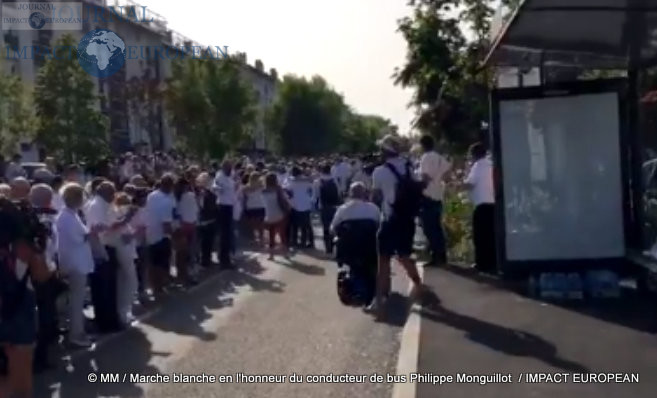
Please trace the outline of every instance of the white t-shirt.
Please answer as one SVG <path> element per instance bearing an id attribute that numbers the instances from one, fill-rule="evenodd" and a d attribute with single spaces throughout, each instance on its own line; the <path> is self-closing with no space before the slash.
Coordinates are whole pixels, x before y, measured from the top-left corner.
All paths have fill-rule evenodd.
<path id="1" fill-rule="evenodd" d="M 352 220 L 368 220 L 379 221 L 381 217 L 378 207 L 372 203 L 361 200 L 353 200 L 353 199 L 338 207 L 331 224 L 331 229 L 335 230 L 340 223 Z"/>
<path id="2" fill-rule="evenodd" d="M 263 190 L 261 189 L 253 189 L 249 190 L 241 190 L 241 196 L 245 203 L 246 210 L 259 209 L 264 209 L 265 206 L 264 201 L 262 194 Z"/>
<path id="3" fill-rule="evenodd" d="M 383 196 L 382 211 L 382 215 L 386 220 L 392 215 L 392 206 L 395 201 L 396 197 L 395 193 L 397 184 L 398 183 L 397 178 L 387 166 L 384 164 L 375 168 L 372 177 L 372 188 L 375 190 L 380 190 Z M 406 175 L 408 160 L 402 157 L 395 157 L 387 160 L 386 162 L 392 165 L 402 175 Z"/>
<path id="4" fill-rule="evenodd" d="M 222 205 L 227 205 L 234 206 L 237 201 L 236 185 L 234 180 L 232 177 L 226 176 L 223 172 L 219 172 L 216 177 L 213 184 L 213 190 L 217 197 L 217 204 Z"/>
<path id="5" fill-rule="evenodd" d="M 131 221 L 111 233 L 112 241 L 111 245 L 117 249 L 129 253 L 133 258 L 137 258 L 136 245 L 136 241 L 134 237 L 135 231 L 132 226 L 132 219 Z M 124 220 L 130 210 L 130 206 L 114 207 L 114 205 L 110 211 L 113 223 Z M 123 235 L 128 235 L 132 237 L 129 242 L 123 240 Z"/>
<path id="6" fill-rule="evenodd" d="M 443 201 L 444 188 L 443 175 L 450 170 L 451 166 L 449 161 L 435 151 L 430 151 L 423 154 L 420 161 L 419 171 L 420 177 L 425 174 L 431 178 L 423 193 L 427 197 L 435 201 Z"/>
<path id="7" fill-rule="evenodd" d="M 348 181 L 351 176 L 352 170 L 351 165 L 347 162 L 343 161 L 332 168 L 332 174 L 338 184 L 338 186 L 342 192 L 346 192 L 347 188 Z"/>
<path id="8" fill-rule="evenodd" d="M 486 157 L 479 160 L 474 163 L 471 168 L 468 175 L 465 180 L 465 183 L 474 185 L 470 192 L 470 196 L 471 200 L 475 206 L 484 203 L 495 203 L 493 180 L 493 167 L 491 159 Z"/>
<path id="9" fill-rule="evenodd" d="M 75 210 L 65 208 L 60 212 L 55 221 L 55 227 L 57 235 L 58 252 L 60 269 L 63 273 L 76 272 L 87 274 L 94 272 L 94 262 L 90 244 L 87 238 L 89 230 L 84 224 Z"/>
<path id="10" fill-rule="evenodd" d="M 312 209 L 313 191 L 313 186 L 311 182 L 303 179 L 299 179 L 291 178 L 287 188 L 291 191 L 292 195 L 291 200 L 292 208 L 297 211 L 302 212 L 309 211 Z"/>
<path id="11" fill-rule="evenodd" d="M 146 236 L 147 244 L 154 244 L 159 242 L 164 239 L 167 235 L 164 230 L 163 224 L 173 222 L 173 215 L 176 205 L 175 200 L 172 195 L 166 194 L 160 190 L 156 190 L 148 195 L 145 209 L 146 219 Z"/>
<path id="12" fill-rule="evenodd" d="M 58 192 L 54 192 L 52 197 L 51 204 L 52 208 L 58 212 L 62 210 L 65 206 L 65 205 L 61 196 Z"/>
<path id="13" fill-rule="evenodd" d="M 199 210 L 199 206 L 195 192 L 189 191 L 183 194 L 177 206 L 178 213 L 180 217 L 180 221 L 190 224 L 196 224 L 198 221 Z"/>
<path id="14" fill-rule="evenodd" d="M 84 210 L 85 217 L 87 225 L 90 229 L 96 226 L 103 226 L 108 227 L 115 222 L 115 216 L 110 210 L 111 205 L 99 196 L 94 196 L 87 204 Z M 99 259 L 108 259 L 108 255 L 105 249 L 105 246 L 113 246 L 113 236 L 108 232 L 102 232 L 97 236 L 90 236 L 90 242 L 94 258 Z"/>

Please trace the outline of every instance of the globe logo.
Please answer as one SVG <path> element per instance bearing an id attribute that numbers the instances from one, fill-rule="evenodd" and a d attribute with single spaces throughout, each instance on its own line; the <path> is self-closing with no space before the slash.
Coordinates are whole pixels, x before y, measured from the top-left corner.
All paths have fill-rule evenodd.
<path id="1" fill-rule="evenodd" d="M 126 57 L 126 47 L 124 42 L 115 32 L 105 29 L 97 29 L 87 33 L 78 44 L 79 62 L 83 69 L 91 75 L 101 79 L 107 78 L 120 70 L 124 66 Z"/>
<path id="2" fill-rule="evenodd" d="M 42 29 L 46 22 L 46 19 L 44 15 L 40 12 L 34 12 L 29 16 L 28 21 L 29 26 L 34 29 L 37 30 Z"/>

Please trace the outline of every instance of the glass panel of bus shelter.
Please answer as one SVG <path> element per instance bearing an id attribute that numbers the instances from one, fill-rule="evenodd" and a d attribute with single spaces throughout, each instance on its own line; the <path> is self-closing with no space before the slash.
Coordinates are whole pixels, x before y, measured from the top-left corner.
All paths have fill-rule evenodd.
<path id="1" fill-rule="evenodd" d="M 625 256 L 622 184 L 619 135 L 619 106 L 616 92 L 562 97 L 500 101 L 500 127 L 507 261 L 585 259 Z"/>

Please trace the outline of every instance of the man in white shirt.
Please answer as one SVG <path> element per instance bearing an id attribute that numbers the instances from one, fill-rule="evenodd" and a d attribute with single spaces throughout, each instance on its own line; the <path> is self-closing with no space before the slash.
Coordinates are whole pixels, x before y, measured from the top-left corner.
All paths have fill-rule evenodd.
<path id="1" fill-rule="evenodd" d="M 472 220 L 473 234 L 473 240 L 475 252 L 475 266 L 480 272 L 495 273 L 497 269 L 496 260 L 495 217 L 495 199 L 493 177 L 493 164 L 491 159 L 486 156 L 486 149 L 482 143 L 476 143 L 471 146 L 469 152 L 473 163 L 464 183 L 465 188 L 469 191 L 471 200 L 475 207 Z"/>
<path id="2" fill-rule="evenodd" d="M 219 255 L 220 267 L 225 268 L 234 268 L 231 259 L 231 253 L 235 236 L 234 225 L 234 208 L 237 202 L 237 195 L 236 184 L 232 174 L 233 170 L 232 164 L 229 160 L 225 160 L 222 164 L 221 171 L 218 172 L 213 183 L 213 191 L 217 197 L 219 230 L 220 236 L 220 246 Z"/>
<path id="3" fill-rule="evenodd" d="M 432 266 L 438 266 L 447 262 L 446 247 L 445 237 L 442 222 L 442 218 L 444 187 L 443 179 L 445 175 L 451 168 L 451 163 L 434 149 L 434 140 L 430 135 L 426 135 L 419 139 L 423 154 L 420 160 L 419 170 L 419 174 L 422 179 L 427 185 L 423 193 L 423 199 L 420 211 L 420 216 L 425 236 L 426 236 L 431 257 L 429 262 L 425 265 Z"/>
<path id="4" fill-rule="evenodd" d="M 367 201 L 367 190 L 364 184 L 358 182 L 351 184 L 349 192 L 349 200 L 338 208 L 332 221 L 330 226 L 331 230 L 335 232 L 339 225 L 345 221 L 356 220 L 371 220 L 379 222 L 381 218 L 380 209 L 372 203 Z"/>
<path id="5" fill-rule="evenodd" d="M 388 134 L 378 142 L 382 152 L 384 164 L 376 168 L 373 173 L 372 201 L 380 204 L 382 209 L 382 220 L 377 239 L 378 245 L 379 262 L 375 300 L 367 309 L 379 318 L 384 315 L 383 301 L 390 288 L 390 266 L 392 257 L 396 256 L 414 285 L 411 295 L 416 297 L 425 289 L 420 278 L 415 262 L 411 259 L 415 229 L 415 218 L 406 219 L 395 214 L 392 207 L 395 202 L 398 179 L 392 169 L 401 176 L 407 176 L 412 172 L 410 162 L 402 156 L 403 146 L 397 135 Z"/>
<path id="6" fill-rule="evenodd" d="M 148 195 L 145 208 L 146 241 L 150 256 L 152 282 L 154 293 L 161 294 L 165 286 L 170 280 L 170 267 L 172 250 L 171 237 L 173 230 L 173 222 L 174 210 L 176 205 L 172 194 L 174 183 L 174 178 L 171 174 L 166 174 L 160 179 L 159 188 Z"/>
<path id="7" fill-rule="evenodd" d="M 340 191 L 342 195 L 346 194 L 348 186 L 349 180 L 351 178 L 352 170 L 351 165 L 347 162 L 345 158 L 341 158 L 339 162 L 335 164 L 332 170 L 332 174 L 334 178 L 338 184 Z"/>
<path id="8" fill-rule="evenodd" d="M 58 293 L 55 289 L 57 282 L 55 275 L 57 256 L 57 246 L 56 231 L 54 227 L 56 213 L 51 207 L 53 192 L 50 186 L 43 184 L 36 184 L 31 188 L 29 196 L 31 204 L 38 214 L 39 221 L 49 232 L 44 253 L 46 264 L 51 274 L 47 281 L 34 283 L 39 327 L 36 346 L 34 352 L 34 366 L 38 369 L 44 369 L 49 366 L 48 357 L 48 347 L 57 337 L 58 330 L 57 309 L 55 305 Z"/>
<path id="9" fill-rule="evenodd" d="M 117 287 L 118 263 L 115 249 L 113 245 L 113 232 L 122 225 L 116 218 L 111 206 L 116 192 L 114 185 L 108 181 L 102 181 L 96 189 L 95 193 L 85 210 L 85 218 L 90 229 L 97 229 L 101 231 L 96 240 L 94 236 L 90 237 L 95 264 L 95 269 L 91 276 L 91 292 L 94 308 L 95 320 L 101 332 L 112 332 L 122 328 L 119 319 L 117 307 Z"/>
<path id="10" fill-rule="evenodd" d="M 314 247 L 314 236 L 310 218 L 310 214 L 312 209 L 313 191 L 313 186 L 310 180 L 302 175 L 301 169 L 295 165 L 292 170 L 292 176 L 289 180 L 286 189 L 291 195 L 292 212 L 291 215 L 290 246 L 296 246 L 302 248 L 309 248 Z M 299 240 L 299 231 L 301 236 Z"/>

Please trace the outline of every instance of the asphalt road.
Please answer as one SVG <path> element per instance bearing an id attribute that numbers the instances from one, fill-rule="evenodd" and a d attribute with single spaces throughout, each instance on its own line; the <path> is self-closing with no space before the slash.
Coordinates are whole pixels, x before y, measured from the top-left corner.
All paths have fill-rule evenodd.
<path id="1" fill-rule="evenodd" d="M 240 271 L 223 272 L 195 289 L 172 298 L 133 329 L 104 341 L 93 351 L 76 353 L 57 370 L 37 377 L 36 397 L 82 398 L 87 397 L 282 397 L 390 397 L 394 384 L 369 382 L 372 374 L 385 375 L 395 373 L 402 329 L 408 312 L 408 304 L 405 296 L 409 282 L 398 275 L 393 278 L 393 289 L 404 294 L 393 294 L 390 303 L 390 315 L 386 322 L 378 323 L 359 309 L 346 307 L 340 304 L 335 293 L 336 266 L 333 262 L 306 255 L 297 255 L 290 261 L 269 262 L 261 255 L 246 261 Z M 143 376 L 156 377 L 175 375 L 232 375 L 232 382 L 178 383 L 160 381 L 144 383 Z M 310 375 L 365 375 L 367 380 L 361 383 L 315 383 L 306 378 Z M 237 382 L 237 373 L 248 375 L 286 375 L 285 383 L 261 383 Z M 289 378 L 292 373 L 302 377 L 302 382 L 291 383 Z M 95 382 L 89 382 L 89 378 L 99 377 Z"/>

